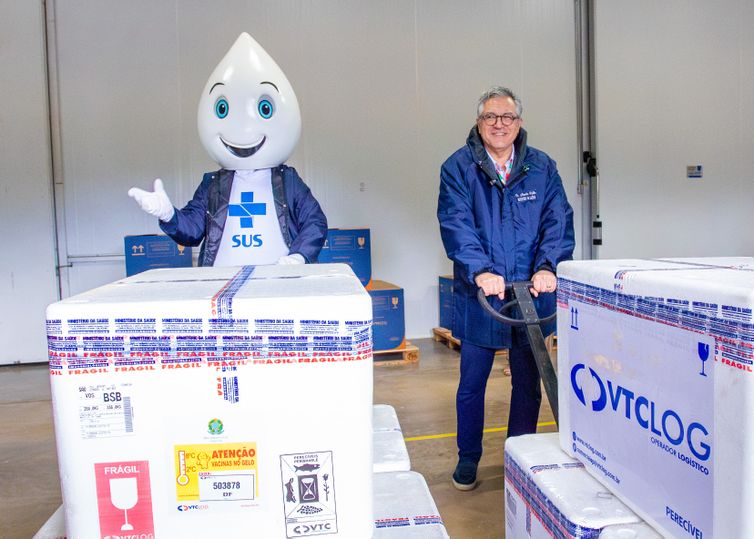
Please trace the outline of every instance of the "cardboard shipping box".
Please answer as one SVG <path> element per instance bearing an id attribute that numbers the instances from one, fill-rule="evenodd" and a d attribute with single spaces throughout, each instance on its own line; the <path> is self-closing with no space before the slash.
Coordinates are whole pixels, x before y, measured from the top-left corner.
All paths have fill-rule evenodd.
<path id="1" fill-rule="evenodd" d="M 453 275 L 446 275 L 438 277 L 438 291 L 439 313 L 439 327 L 452 330 L 453 312 Z"/>
<path id="2" fill-rule="evenodd" d="M 369 537 L 372 529 L 372 399 L 371 300 L 353 272 L 345 264 L 152 270 L 55 303 L 46 310 L 54 421 L 68 537 L 136 536 L 141 537 L 233 537 L 241 530 L 253 530 L 256 537 L 284 538 L 325 534 L 329 537 Z"/>
<path id="3" fill-rule="evenodd" d="M 181 267 L 192 267 L 192 248 L 177 244 L 170 237 L 163 235 L 149 234 L 151 235 L 140 235 L 124 236 L 124 246 L 126 265 L 126 276 L 131 276 L 150 269 Z"/>
<path id="4" fill-rule="evenodd" d="M 378 280 L 374 280 L 369 291 L 373 304 L 373 342 L 375 351 L 386 351 L 396 349 L 402 349 L 405 345 L 405 318 L 403 289 L 394 284 Z"/>
<path id="5" fill-rule="evenodd" d="M 344 263 L 349 265 L 364 286 L 369 290 L 372 279 L 370 229 L 345 229 L 333 228 L 328 230 L 327 239 L 318 257 L 319 263 Z"/>

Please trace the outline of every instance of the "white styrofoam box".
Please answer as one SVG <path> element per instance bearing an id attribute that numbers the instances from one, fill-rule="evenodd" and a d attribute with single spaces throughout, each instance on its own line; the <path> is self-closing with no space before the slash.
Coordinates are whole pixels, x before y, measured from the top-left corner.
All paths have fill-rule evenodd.
<path id="1" fill-rule="evenodd" d="M 448 535 L 424 478 L 418 472 L 388 472 L 375 474 L 373 482 L 373 501 L 375 524 L 374 539 L 393 537 L 397 538 L 438 539 L 448 538 Z M 65 515 L 62 504 L 32 539 L 65 539 Z M 642 535 L 637 539 L 644 539 Z"/>
<path id="2" fill-rule="evenodd" d="M 413 471 L 400 471 L 398 472 L 375 473 L 373 483 L 374 487 L 374 539 L 396 538 L 447 539 L 448 535 L 423 475 Z"/>
<path id="3" fill-rule="evenodd" d="M 401 429 L 397 414 L 393 406 L 385 404 L 374 404 L 373 409 L 373 429 L 375 432 L 380 431 L 401 431 Z"/>
<path id="4" fill-rule="evenodd" d="M 401 431 L 377 431 L 373 433 L 373 469 L 374 473 L 385 472 L 409 471 L 411 469 L 409 456 L 403 435 Z"/>
<path id="5" fill-rule="evenodd" d="M 65 517 L 62 504 L 50 517 L 40 529 L 33 537 L 32 539 L 66 539 L 65 522 Z"/>
<path id="6" fill-rule="evenodd" d="M 702 259 L 614 260 L 568 262 L 558 265 L 558 375 L 561 447 L 585 463 L 586 469 L 626 502 L 646 521 L 664 535 L 692 537 L 754 537 L 754 458 L 754 372 L 754 258 L 710 258 Z"/>
<path id="7" fill-rule="evenodd" d="M 629 508 L 584 470 L 583 464 L 565 454 L 559 446 L 558 433 L 545 433 L 513 437 L 506 440 L 504 453 L 505 471 L 505 515 L 507 539 L 526 538 L 597 538 L 604 527 L 612 524 L 637 523 L 642 521 Z"/>
<path id="8" fill-rule="evenodd" d="M 599 539 L 662 539 L 662 536 L 646 523 L 642 523 L 615 525 L 605 527 L 599 535 Z"/>
<path id="9" fill-rule="evenodd" d="M 239 529 L 253 529 L 258 537 L 298 537 L 324 533 L 339 537 L 367 537 L 372 528 L 372 402 L 371 299 L 347 265 L 323 265 L 166 269 L 149 271 L 55 303 L 46 310 L 54 420 L 68 536 L 130 535 L 164 537 L 232 536 Z"/>

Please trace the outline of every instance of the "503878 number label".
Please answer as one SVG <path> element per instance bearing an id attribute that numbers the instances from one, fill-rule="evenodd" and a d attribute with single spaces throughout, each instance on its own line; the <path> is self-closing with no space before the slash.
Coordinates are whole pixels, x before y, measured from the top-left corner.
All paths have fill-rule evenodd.
<path id="1" fill-rule="evenodd" d="M 251 473 L 237 472 L 208 472 L 204 473 L 199 473 L 199 495 L 200 501 L 223 501 L 254 500 L 255 496 L 255 474 Z"/>
<path id="2" fill-rule="evenodd" d="M 237 481 L 224 481 L 220 482 L 213 482 L 212 487 L 215 490 L 237 490 L 241 488 L 241 482 Z"/>

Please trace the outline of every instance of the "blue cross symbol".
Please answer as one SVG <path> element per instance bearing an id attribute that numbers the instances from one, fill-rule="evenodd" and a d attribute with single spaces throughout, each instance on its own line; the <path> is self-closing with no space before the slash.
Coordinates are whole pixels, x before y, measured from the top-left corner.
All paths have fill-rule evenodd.
<path id="1" fill-rule="evenodd" d="M 241 192 L 241 204 L 229 204 L 229 216 L 234 217 L 241 217 L 240 222 L 241 228 L 253 228 L 253 216 L 258 215 L 266 215 L 266 203 L 254 203 L 254 192 Z"/>

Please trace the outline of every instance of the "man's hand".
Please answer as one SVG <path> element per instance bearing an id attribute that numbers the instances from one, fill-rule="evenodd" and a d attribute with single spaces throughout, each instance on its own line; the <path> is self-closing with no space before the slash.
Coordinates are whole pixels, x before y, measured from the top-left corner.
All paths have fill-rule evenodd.
<path id="1" fill-rule="evenodd" d="M 150 192 L 137 188 L 131 188 L 128 192 L 128 196 L 132 197 L 144 211 L 156 217 L 161 221 L 166 222 L 170 221 L 174 214 L 175 210 L 169 198 L 164 189 L 162 180 L 158 178 L 154 182 L 154 192 Z"/>
<path id="2" fill-rule="evenodd" d="M 302 255 L 297 253 L 286 255 L 287 256 L 280 257 L 277 263 L 279 265 L 297 265 L 304 264 L 307 262 Z"/>
<path id="3" fill-rule="evenodd" d="M 557 284 L 557 279 L 554 273 L 548 270 L 540 270 L 533 275 L 531 279 L 533 286 L 530 290 L 532 296 L 537 297 L 541 293 L 555 292 Z"/>
<path id="4" fill-rule="evenodd" d="M 500 300 L 504 299 L 505 293 L 505 282 L 503 277 L 489 272 L 485 272 L 475 276 L 475 284 L 484 291 L 485 296 L 497 295 Z"/>

